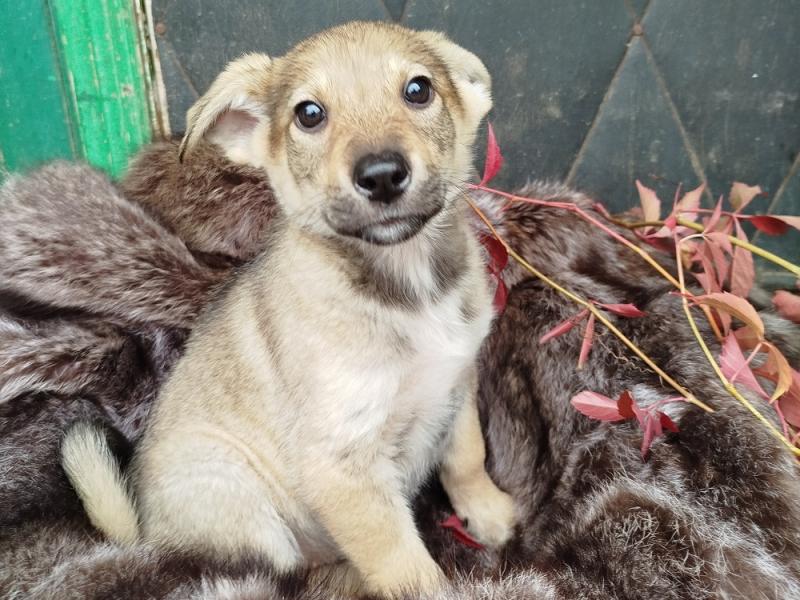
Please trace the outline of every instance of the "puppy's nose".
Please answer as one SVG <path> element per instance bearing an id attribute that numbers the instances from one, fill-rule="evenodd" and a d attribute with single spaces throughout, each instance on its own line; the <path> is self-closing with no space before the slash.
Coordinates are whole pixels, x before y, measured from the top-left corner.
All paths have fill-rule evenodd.
<path id="1" fill-rule="evenodd" d="M 403 156 L 396 152 L 384 152 L 380 154 L 368 154 L 359 159 L 355 167 L 353 177 L 355 187 L 359 193 L 371 201 L 388 204 L 392 202 L 406 190 L 411 180 L 410 170 Z"/>

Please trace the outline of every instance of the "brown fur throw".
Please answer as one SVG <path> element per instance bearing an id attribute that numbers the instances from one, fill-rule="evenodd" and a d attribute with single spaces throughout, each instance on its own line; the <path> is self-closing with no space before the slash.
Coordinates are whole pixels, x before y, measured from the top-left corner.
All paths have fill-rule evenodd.
<path id="1" fill-rule="evenodd" d="M 571 213 L 530 205 L 516 205 L 496 217 L 503 234 L 524 257 L 577 293 L 607 303 L 633 302 L 649 316 L 642 319 L 616 319 L 617 325 L 667 371 L 717 411 L 709 415 L 687 404 L 671 414 L 681 430 L 656 440 L 646 463 L 638 453 L 642 434 L 634 425 L 598 423 L 578 414 L 568 402 L 575 393 L 587 389 L 613 396 L 628 388 L 643 403 L 673 395 L 612 336 L 600 330 L 585 368 L 574 369 L 581 334 L 576 330 L 539 346 L 538 337 L 577 311 L 574 305 L 511 264 L 506 275 L 511 288 L 508 304 L 483 350 L 480 402 L 491 474 L 522 506 L 522 521 L 513 542 L 499 553 L 465 547 L 437 524 L 449 514 L 446 497 L 434 479 L 418 499 L 416 515 L 427 544 L 454 582 L 441 598 L 565 599 L 570 598 L 727 598 L 800 599 L 800 474 L 793 458 L 723 390 L 698 350 L 669 286 L 638 258 Z M 78 419 L 106 423 L 116 450 L 123 458 L 135 444 L 153 400 L 199 311 L 240 265 L 261 250 L 275 207 L 267 181 L 256 171 L 226 162 L 209 145 L 179 166 L 176 145 L 166 141 L 143 151 L 118 190 L 102 175 L 85 166 L 56 163 L 23 177 L 13 177 L 0 190 L 0 597 L 33 599 L 142 598 L 244 599 L 328 597 L 324 581 L 297 576 L 277 578 L 259 557 L 232 565 L 209 557 L 161 553 L 149 547 L 120 548 L 104 540 L 89 524 L 58 463 L 59 444 L 65 428 Z M 520 193 L 590 205 L 585 197 L 561 186 L 533 184 Z M 768 317 L 771 334 L 796 360 L 799 333 L 779 318 Z M 483 206 L 496 201 L 482 195 Z"/>

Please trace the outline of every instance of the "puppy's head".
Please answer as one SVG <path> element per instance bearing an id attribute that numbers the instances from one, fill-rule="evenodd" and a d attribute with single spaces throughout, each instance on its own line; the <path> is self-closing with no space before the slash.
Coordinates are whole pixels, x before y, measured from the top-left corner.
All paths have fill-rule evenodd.
<path id="1" fill-rule="evenodd" d="M 355 22 L 324 31 L 305 41 L 278 59 L 252 53 L 232 62 L 188 113 L 187 131 L 180 154 L 187 154 L 204 135 L 220 146 L 231 160 L 264 168 L 286 215 L 297 225 L 318 234 L 346 236 L 377 244 L 392 244 L 411 238 L 454 199 L 471 169 L 472 147 L 479 122 L 491 107 L 490 76 L 479 58 L 435 32 L 417 32 L 389 24 Z"/>

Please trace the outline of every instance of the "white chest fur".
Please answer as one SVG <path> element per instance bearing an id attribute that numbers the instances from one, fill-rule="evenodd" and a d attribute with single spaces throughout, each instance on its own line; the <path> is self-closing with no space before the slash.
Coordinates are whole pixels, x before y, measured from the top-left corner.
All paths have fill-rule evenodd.
<path id="1" fill-rule="evenodd" d="M 455 391 L 474 363 L 481 343 L 489 329 L 492 316 L 491 302 L 476 249 L 468 245 L 464 271 L 443 295 L 433 296 L 425 291 L 434 285 L 429 252 L 390 253 L 388 257 L 396 264 L 388 266 L 419 299 L 413 306 L 394 305 L 355 293 L 346 277 L 324 265 L 318 257 L 314 262 L 300 255 L 302 247 L 291 247 L 297 253 L 284 263 L 310 265 L 301 271 L 288 269 L 270 285 L 271 312 L 275 330 L 292 333 L 279 352 L 281 365 L 264 383 L 269 419 L 286 423 L 282 430 L 295 430 L 297 445 L 290 450 L 293 455 L 318 452 L 328 455 L 364 456 L 364 469 L 383 464 L 392 477 L 400 477 L 410 491 L 440 456 L 438 450 L 463 399 Z M 242 353 L 258 359 L 251 366 L 260 374 L 269 357 L 248 350 Z M 291 395 L 275 397 L 276 384 Z M 368 457 L 376 458 L 367 466 Z M 304 430 L 295 429 L 301 422 Z"/>
<path id="2" fill-rule="evenodd" d="M 432 464 L 439 459 L 441 443 L 445 440 L 455 413 L 463 403 L 465 390 L 459 388 L 468 372 L 474 365 L 480 345 L 488 330 L 491 314 L 489 307 L 471 320 L 464 320 L 463 299 L 459 294 L 452 294 L 433 305 L 427 306 L 419 312 L 398 319 L 398 326 L 405 334 L 408 356 L 404 361 L 397 392 L 393 400 L 389 424 L 404 424 L 403 428 L 389 427 L 397 433 L 396 438 L 385 440 L 398 449 L 396 457 L 400 468 L 407 478 L 407 487 L 414 489 Z"/>

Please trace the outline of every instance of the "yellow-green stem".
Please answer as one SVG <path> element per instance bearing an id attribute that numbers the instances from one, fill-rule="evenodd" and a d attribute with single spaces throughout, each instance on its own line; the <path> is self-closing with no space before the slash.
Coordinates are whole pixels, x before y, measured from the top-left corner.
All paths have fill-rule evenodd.
<path id="1" fill-rule="evenodd" d="M 732 235 L 728 235 L 728 239 L 732 244 L 746 249 L 755 254 L 780 266 L 800 278 L 800 267 L 770 252 Z M 608 218 L 613 223 L 628 229 L 636 229 L 644 227 L 660 227 L 664 225 L 665 221 L 652 221 L 630 222 L 618 219 Z M 703 225 L 680 218 L 676 220 L 679 225 L 684 226 L 698 232 L 703 232 L 705 229 Z"/>
<path id="2" fill-rule="evenodd" d="M 632 351 L 660 377 L 689 402 L 708 412 L 714 412 L 710 407 L 698 399 L 661 369 L 635 344 L 629 339 L 592 304 L 566 289 L 539 271 L 514 251 L 498 233 L 493 225 L 483 213 L 469 198 L 465 198 L 469 205 L 484 222 L 498 241 L 505 247 L 509 255 L 533 275 L 560 293 L 588 310 L 628 347 Z"/>
<path id="3" fill-rule="evenodd" d="M 744 248 L 753 253 L 782 267 L 800 279 L 800 267 L 776 255 L 739 238 L 735 236 L 729 235 L 728 238 L 732 244 Z M 704 226 L 694 222 L 679 218 L 677 221 L 678 224 L 692 229 L 699 232 L 704 231 Z"/>
<path id="4" fill-rule="evenodd" d="M 744 406 L 759 420 L 768 428 L 770 432 L 792 451 L 796 455 L 800 456 L 800 449 L 792 445 L 791 441 L 786 439 L 778 429 L 756 409 L 757 408 L 741 394 L 722 372 L 721 369 L 704 340 L 691 313 L 686 292 L 683 270 L 680 258 L 680 249 L 678 246 L 677 261 L 678 278 L 681 288 L 682 305 L 689 324 L 696 339 L 709 363 L 726 390 L 732 396 Z M 679 240 L 675 237 L 677 247 L 683 240 Z"/>

